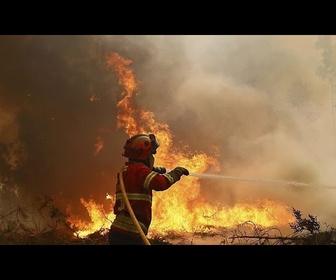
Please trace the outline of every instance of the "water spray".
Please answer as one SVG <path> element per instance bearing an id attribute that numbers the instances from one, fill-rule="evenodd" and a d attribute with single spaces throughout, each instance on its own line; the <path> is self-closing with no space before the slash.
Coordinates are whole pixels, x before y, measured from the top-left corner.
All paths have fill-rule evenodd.
<path id="1" fill-rule="evenodd" d="M 306 183 L 294 181 L 293 181 L 271 180 L 241 177 L 228 176 L 215 174 L 195 173 L 194 173 L 189 172 L 189 176 L 199 177 L 200 178 L 213 179 L 230 180 L 243 181 L 255 183 L 274 184 L 284 185 L 288 185 L 304 187 L 316 187 L 323 188 L 336 189 L 336 187 L 318 184 Z"/>

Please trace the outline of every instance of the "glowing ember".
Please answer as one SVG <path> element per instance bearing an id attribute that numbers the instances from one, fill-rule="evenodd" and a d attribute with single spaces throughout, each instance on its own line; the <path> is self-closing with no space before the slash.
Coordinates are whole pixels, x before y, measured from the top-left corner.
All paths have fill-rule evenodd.
<path id="1" fill-rule="evenodd" d="M 239 224 L 250 220 L 255 224 L 263 227 L 278 226 L 287 224 L 293 220 L 291 208 L 276 202 L 267 200 L 254 201 L 253 203 L 240 202 L 231 208 L 224 205 L 212 205 L 200 194 L 200 179 L 196 177 L 186 176 L 166 191 L 162 192 L 155 192 L 153 198 L 153 219 L 149 233 L 149 237 L 155 233 L 163 234 L 169 232 L 192 232 L 199 226 L 228 227 L 235 227 Z M 138 85 L 133 72 L 129 67 L 132 61 L 124 58 L 116 53 L 112 53 L 107 56 L 107 66 L 116 73 L 119 83 L 123 87 L 122 97 L 118 104 L 117 126 L 124 129 L 129 136 L 140 133 L 154 133 L 161 144 L 156 159 L 155 166 L 163 166 L 170 170 L 179 165 L 185 167 L 191 172 L 204 173 L 210 168 L 219 170 L 219 165 L 215 158 L 203 153 L 192 153 L 188 150 L 188 146 L 179 147 L 173 146 L 173 135 L 167 124 L 155 122 L 154 113 L 141 110 L 135 106 L 132 97 L 137 94 Z M 114 217 L 112 212 L 107 219 L 102 208 L 97 205 L 92 201 L 87 202 L 82 199 L 82 203 L 88 211 L 92 221 L 91 223 L 81 223 L 72 219 L 72 225 L 80 230 L 82 236 L 89 234 L 104 227 L 109 228 L 110 224 Z M 96 147 L 98 153 L 101 146 L 98 141 Z M 109 200 L 113 197 L 108 195 Z"/>
<path id="2" fill-rule="evenodd" d="M 96 155 L 102 150 L 104 146 L 104 142 L 102 138 L 101 137 L 97 137 L 97 141 L 95 145 L 95 150 L 94 154 Z"/>

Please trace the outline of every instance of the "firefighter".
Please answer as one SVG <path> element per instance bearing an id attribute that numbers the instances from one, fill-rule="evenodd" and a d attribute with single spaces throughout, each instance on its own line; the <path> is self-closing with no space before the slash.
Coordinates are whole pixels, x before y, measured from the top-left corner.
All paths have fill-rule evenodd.
<path id="1" fill-rule="evenodd" d="M 152 191 L 163 191 L 168 189 L 175 183 L 181 179 L 182 175 L 189 176 L 189 171 L 183 167 L 177 167 L 169 172 L 163 167 L 154 167 L 154 156 L 159 144 L 154 134 L 137 134 L 127 140 L 124 146 L 124 151 L 122 155 L 128 159 L 118 175 L 116 187 L 116 198 L 113 210 L 116 216 L 110 228 L 108 236 L 108 243 L 111 245 L 146 245 L 143 236 L 147 235 L 152 218 Z M 131 214 L 128 210 L 126 202 L 122 192 L 123 187 L 133 214 L 133 219 Z M 137 221 L 141 228 L 136 227 Z M 136 216 L 136 221 L 133 220 Z"/>

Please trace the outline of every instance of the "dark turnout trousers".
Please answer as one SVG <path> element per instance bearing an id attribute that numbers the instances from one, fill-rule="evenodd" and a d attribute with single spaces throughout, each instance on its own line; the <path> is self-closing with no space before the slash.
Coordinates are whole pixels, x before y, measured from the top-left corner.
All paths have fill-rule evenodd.
<path id="1" fill-rule="evenodd" d="M 141 236 L 137 237 L 132 237 L 115 230 L 111 229 L 110 229 L 108 237 L 108 241 L 110 245 L 145 245 L 144 241 L 142 240 Z"/>

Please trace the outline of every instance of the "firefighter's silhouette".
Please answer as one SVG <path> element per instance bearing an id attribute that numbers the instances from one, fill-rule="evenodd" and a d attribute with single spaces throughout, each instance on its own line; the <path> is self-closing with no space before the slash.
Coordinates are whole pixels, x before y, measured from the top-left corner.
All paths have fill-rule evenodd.
<path id="1" fill-rule="evenodd" d="M 128 139 L 123 147 L 124 151 L 122 155 L 128 159 L 118 175 L 116 187 L 116 198 L 113 211 L 116 216 L 110 228 L 108 239 L 109 245 L 144 245 L 152 219 L 152 200 L 153 190 L 158 191 L 163 191 L 168 189 L 175 183 L 181 179 L 182 175 L 189 175 L 189 171 L 183 167 L 177 167 L 167 173 L 166 167 L 154 167 L 155 160 L 153 155 L 156 154 L 159 143 L 154 134 L 137 134 Z M 125 195 L 127 196 L 125 201 Z"/>

